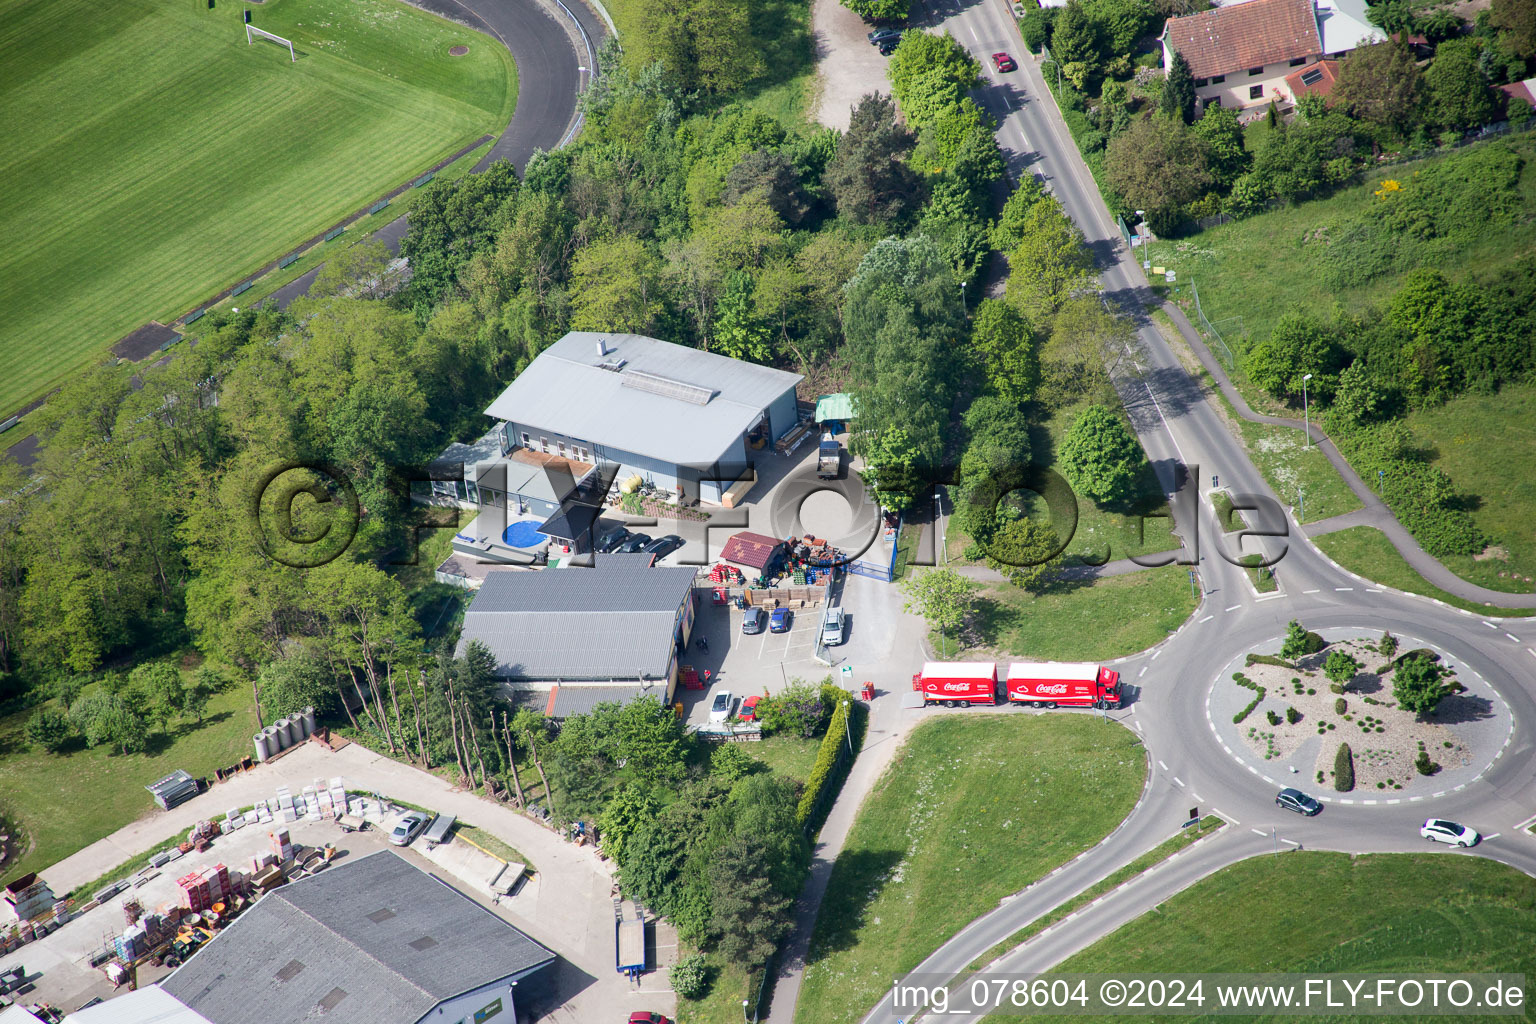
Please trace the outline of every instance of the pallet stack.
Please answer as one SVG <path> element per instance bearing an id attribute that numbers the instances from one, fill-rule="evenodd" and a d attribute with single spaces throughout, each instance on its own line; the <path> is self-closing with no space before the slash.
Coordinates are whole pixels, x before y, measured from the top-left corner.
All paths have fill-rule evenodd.
<path id="1" fill-rule="evenodd" d="M 180 906 L 197 914 L 210 908 L 213 901 L 209 882 L 197 871 L 181 877 L 177 883 L 181 891 Z"/>
<path id="2" fill-rule="evenodd" d="M 271 848 L 279 863 L 284 863 L 293 859 L 294 850 L 288 829 L 284 828 L 269 833 Z"/>

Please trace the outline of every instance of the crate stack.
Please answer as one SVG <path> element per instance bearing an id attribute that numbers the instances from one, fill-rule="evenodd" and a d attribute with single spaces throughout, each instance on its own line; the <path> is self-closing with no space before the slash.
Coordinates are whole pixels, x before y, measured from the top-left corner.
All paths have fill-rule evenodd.
<path id="1" fill-rule="evenodd" d="M 279 863 L 284 863 L 293 859 L 294 850 L 288 829 L 284 828 L 269 833 L 271 848 Z"/>
<path id="2" fill-rule="evenodd" d="M 210 884 L 201 872 L 192 872 L 177 880 L 181 891 L 180 906 L 197 914 L 207 910 L 213 902 Z"/>
<path id="3" fill-rule="evenodd" d="M 125 963 L 130 963 L 145 955 L 149 951 L 150 946 L 145 925 L 140 922 L 129 926 L 123 933 L 115 938 L 114 945 L 117 956 Z"/>

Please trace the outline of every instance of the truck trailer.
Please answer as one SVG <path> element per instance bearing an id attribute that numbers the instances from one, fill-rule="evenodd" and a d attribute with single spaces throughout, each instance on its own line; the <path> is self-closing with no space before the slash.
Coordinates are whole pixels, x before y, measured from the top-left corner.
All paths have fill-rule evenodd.
<path id="1" fill-rule="evenodd" d="M 1014 663 L 1009 666 L 1005 682 L 1006 698 L 1015 705 L 1052 708 L 1069 707 L 1117 708 L 1122 704 L 1119 673 L 1109 668 L 1089 663 Z"/>
<path id="2" fill-rule="evenodd" d="M 821 479 L 835 479 L 839 476 L 841 468 L 841 448 L 839 443 L 831 433 L 827 432 L 822 435 L 819 444 L 817 468 L 817 476 Z"/>
<path id="3" fill-rule="evenodd" d="M 995 662 L 964 663 L 948 662 L 929 662 L 912 678 L 913 690 L 923 693 L 924 703 L 941 703 L 949 707 L 968 705 L 995 705 L 997 701 L 997 667 Z"/>

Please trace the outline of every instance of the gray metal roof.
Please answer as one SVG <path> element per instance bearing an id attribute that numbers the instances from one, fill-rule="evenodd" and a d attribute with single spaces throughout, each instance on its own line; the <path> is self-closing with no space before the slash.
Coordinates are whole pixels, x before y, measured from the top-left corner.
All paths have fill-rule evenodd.
<path id="1" fill-rule="evenodd" d="M 502 456 L 502 425 L 498 424 L 472 443 L 453 442 L 430 464 L 431 468 L 444 470 L 500 460 Z"/>
<path id="2" fill-rule="evenodd" d="M 555 959 L 551 952 L 487 910 L 390 851 L 383 851 L 338 865 L 271 892 L 162 983 L 165 990 L 215 1024 L 269 1024 L 274 1021 L 300 1021 L 322 1016 L 330 1024 L 371 1024 L 418 1020 L 445 999 L 537 968 Z"/>
<path id="3" fill-rule="evenodd" d="M 718 460 L 773 402 L 803 379 L 798 375 L 639 335 L 570 332 L 535 359 L 485 411 L 491 416 L 596 444 L 610 446 L 675 464 L 709 465 Z M 599 354 L 599 341 L 607 350 Z"/>
<path id="4" fill-rule="evenodd" d="M 594 568 L 547 569 L 536 572 L 499 573 L 488 576 L 465 614 L 458 650 L 461 656 L 470 640 L 479 639 L 492 651 L 503 677 L 538 681 L 658 679 L 666 674 L 671 660 L 677 611 L 692 589 L 696 575 L 693 567 L 651 568 L 652 555 L 597 555 Z"/>
<path id="5" fill-rule="evenodd" d="M 647 688 L 639 683 L 612 685 L 606 684 L 564 683 L 558 685 L 552 692 L 545 706 L 545 714 L 550 717 L 560 719 L 573 715 L 591 712 L 599 703 L 609 702 L 626 703 L 645 693 L 652 693 L 660 700 L 665 702 L 665 692 L 655 687 Z"/>

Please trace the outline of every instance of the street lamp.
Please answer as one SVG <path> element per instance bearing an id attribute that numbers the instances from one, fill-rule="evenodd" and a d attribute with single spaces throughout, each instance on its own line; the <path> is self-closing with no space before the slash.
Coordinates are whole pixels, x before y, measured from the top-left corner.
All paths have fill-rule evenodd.
<path id="1" fill-rule="evenodd" d="M 1309 408 L 1306 382 L 1313 378 L 1313 374 L 1309 373 L 1304 375 L 1302 379 L 1304 398 L 1304 418 L 1306 438 L 1305 446 L 1310 446 Z"/>
<path id="2" fill-rule="evenodd" d="M 961 280 L 960 285 L 962 301 L 962 311 L 967 310 L 965 296 L 966 282 Z"/>
<path id="3" fill-rule="evenodd" d="M 747 1013 L 748 1000 L 743 998 L 742 1003 L 743 1016 L 744 1024 L 750 1024 Z"/>

